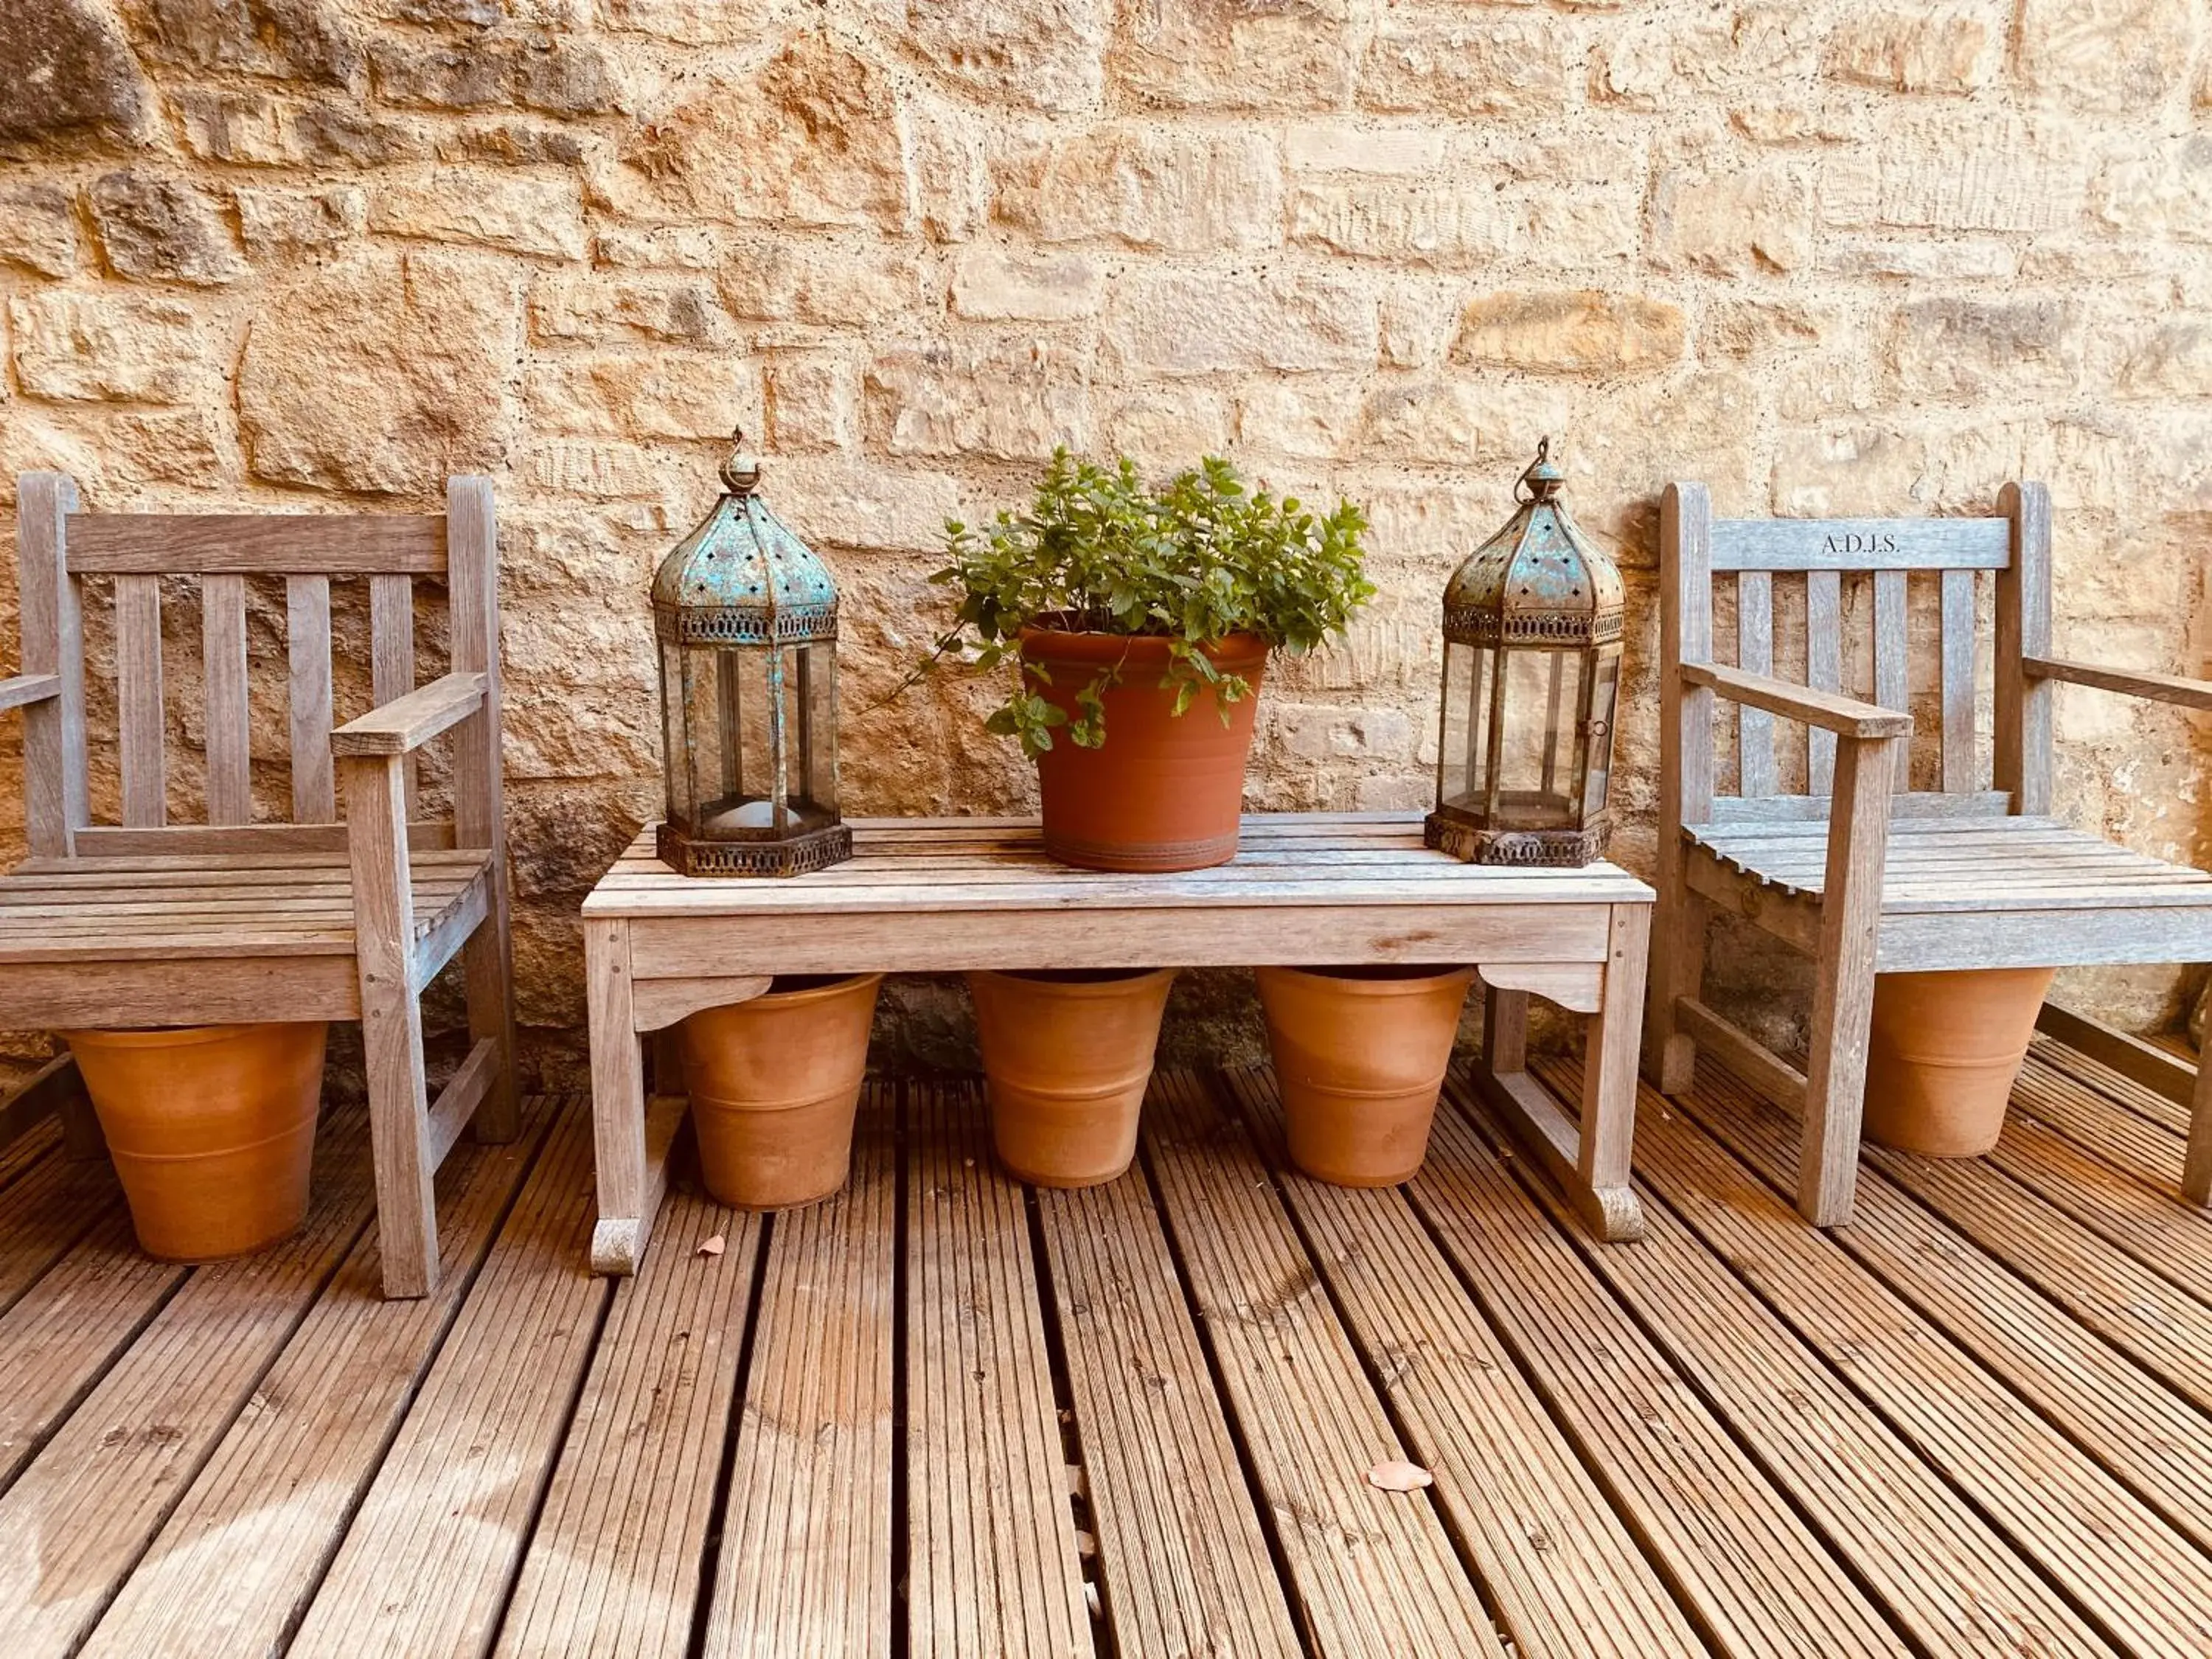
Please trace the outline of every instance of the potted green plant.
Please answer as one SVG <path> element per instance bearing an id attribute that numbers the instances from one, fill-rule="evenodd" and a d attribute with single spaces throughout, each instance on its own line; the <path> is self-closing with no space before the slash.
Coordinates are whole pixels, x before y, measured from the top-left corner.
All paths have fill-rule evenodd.
<path id="1" fill-rule="evenodd" d="M 988 671 L 1013 657 L 1020 670 L 1009 695 L 988 718 L 989 731 L 1016 738 L 1039 768 L 1045 848 L 1062 862 L 1109 871 L 1168 871 L 1206 867 L 1234 857 L 1256 695 L 1271 651 L 1306 652 L 1338 635 L 1376 590 L 1363 574 L 1364 514 L 1347 501 L 1319 515 L 1292 498 L 1248 489 L 1230 463 L 1215 457 L 1153 489 L 1126 457 L 1109 468 L 1074 459 L 1057 450 L 1024 513 L 1001 512 L 987 526 L 947 525 L 949 564 L 932 579 L 961 591 L 957 624 L 937 644 L 932 663 L 957 655 Z"/>

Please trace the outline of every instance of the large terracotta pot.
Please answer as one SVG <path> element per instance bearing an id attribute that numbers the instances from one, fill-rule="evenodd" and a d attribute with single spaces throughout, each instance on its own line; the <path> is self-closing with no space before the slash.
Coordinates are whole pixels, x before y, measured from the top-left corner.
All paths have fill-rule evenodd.
<path id="1" fill-rule="evenodd" d="M 1121 664 L 1120 682 L 1103 691 L 1105 740 L 1098 749 L 1081 749 L 1057 727 L 1054 746 L 1038 757 L 1044 846 L 1052 856 L 1072 866 L 1103 870 L 1150 872 L 1196 869 L 1225 862 L 1236 855 L 1245 769 L 1267 647 L 1254 635 L 1236 635 L 1206 648 L 1218 668 L 1249 681 L 1252 694 L 1229 706 L 1227 724 L 1212 691 L 1201 693 L 1182 716 L 1172 714 L 1176 691 L 1160 684 L 1170 665 L 1170 643 L 1166 639 L 1031 628 L 1019 636 L 1024 661 L 1043 667 L 1050 681 L 1028 683 L 1075 720 L 1075 696 L 1102 668 Z"/>
<path id="2" fill-rule="evenodd" d="M 1285 1117 L 1291 1158 L 1307 1175 L 1350 1188 L 1391 1186 L 1412 1178 L 1425 1159 L 1432 1119 L 1474 972 L 1472 968 L 1365 967 L 1311 969 L 1261 967 L 1255 970 Z"/>
<path id="3" fill-rule="evenodd" d="M 682 1022 L 681 1045 L 703 1182 L 712 1195 L 726 1204 L 756 1211 L 793 1207 L 821 1200 L 839 1190 L 846 1181 L 880 974 L 851 976 L 777 976 L 769 992 L 744 1003 L 698 1011 Z"/>
<path id="4" fill-rule="evenodd" d="M 250 1253 L 298 1231 L 306 1216 L 327 1030 L 324 1022 L 274 1023 L 136 1030 L 76 1030 L 62 1033 L 76 1058 L 125 1194 L 139 1243 L 147 1254 L 166 1260 L 203 1261 Z"/>
<path id="5" fill-rule="evenodd" d="M 1867 1136 L 1887 1146 L 1932 1157 L 1974 1157 L 1990 1152 L 2000 1137 L 2009 1094 L 2033 1036 L 2037 1016 L 2056 970 L 2031 968 L 1878 975 L 1873 1006 L 1863 1127 Z"/>
<path id="6" fill-rule="evenodd" d="M 1133 1158 L 1139 1117 L 1167 997 L 1176 970 L 1170 969 L 969 973 L 988 1085 L 994 1147 L 1006 1169 L 1024 1181 L 1048 1188 L 1081 1188 L 1115 1179 Z"/>

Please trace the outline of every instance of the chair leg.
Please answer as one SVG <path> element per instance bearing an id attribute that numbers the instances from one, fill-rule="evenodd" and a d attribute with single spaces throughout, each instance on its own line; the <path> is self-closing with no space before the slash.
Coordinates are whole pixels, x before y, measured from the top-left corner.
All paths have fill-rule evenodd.
<path id="1" fill-rule="evenodd" d="M 471 1121 L 472 1138 L 483 1143 L 507 1143 L 520 1134 L 520 1113 L 515 1068 L 515 1042 L 511 947 L 501 872 L 495 870 L 494 878 L 502 887 L 484 920 L 464 947 L 464 971 L 471 1042 L 491 1038 L 497 1045 L 498 1071 Z"/>
<path id="2" fill-rule="evenodd" d="M 2202 1206 L 2212 1207 L 2212 1054 L 2200 1054 L 2192 1098 L 2192 1112 L 2181 1188 L 2184 1200 Z"/>
<path id="3" fill-rule="evenodd" d="M 1685 1093 L 1692 1085 L 1696 1049 L 1693 1041 L 1680 1030 L 1675 1013 L 1679 999 L 1701 995 L 1709 914 L 1707 901 L 1677 878 L 1662 884 L 1654 916 L 1642 1064 L 1649 1082 L 1664 1094 Z"/>
<path id="4" fill-rule="evenodd" d="M 433 1293 L 440 1271 L 432 1164 L 428 1138 L 428 1096 L 418 999 L 403 984 L 373 983 L 368 972 L 362 973 L 363 1027 L 383 1289 L 387 1298 L 419 1297 Z"/>
<path id="5" fill-rule="evenodd" d="M 1808 1221 L 1822 1227 L 1847 1224 L 1853 1216 L 1875 975 L 1869 960 L 1829 957 L 1817 963 L 1812 1014 L 1798 1191 L 1798 1207 Z"/>

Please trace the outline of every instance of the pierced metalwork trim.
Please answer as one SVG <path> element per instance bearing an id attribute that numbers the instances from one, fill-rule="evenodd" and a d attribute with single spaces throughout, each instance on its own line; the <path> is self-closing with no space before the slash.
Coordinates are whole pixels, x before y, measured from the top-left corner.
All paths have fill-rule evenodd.
<path id="1" fill-rule="evenodd" d="M 850 826 L 837 823 L 780 842 L 742 842 L 693 840 L 664 821 L 655 828 L 656 856 L 682 876 L 711 878 L 786 877 L 810 873 L 848 860 L 854 853 Z"/>
<path id="2" fill-rule="evenodd" d="M 793 644 L 835 640 L 837 633 L 837 605 L 827 604 L 766 611 L 753 606 L 671 609 L 659 604 L 654 606 L 656 635 L 660 641 L 684 645 Z"/>
<path id="3" fill-rule="evenodd" d="M 1528 642 L 1565 645 L 1606 644 L 1625 637 L 1625 611 L 1510 614 L 1502 623 L 1496 611 L 1468 607 L 1445 610 L 1443 632 L 1449 641 L 1485 646 Z"/>
<path id="4" fill-rule="evenodd" d="M 1434 811 L 1425 819 L 1425 845 L 1468 862 L 1482 865 L 1526 867 L 1580 867 L 1603 858 L 1609 838 L 1609 823 L 1601 822 L 1579 830 L 1489 830 L 1477 829 Z"/>

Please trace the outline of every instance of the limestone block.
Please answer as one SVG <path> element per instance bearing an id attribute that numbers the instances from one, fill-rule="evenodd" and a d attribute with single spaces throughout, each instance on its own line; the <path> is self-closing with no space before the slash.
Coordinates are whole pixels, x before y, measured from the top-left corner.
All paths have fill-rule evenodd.
<path id="1" fill-rule="evenodd" d="M 74 400 L 122 399 L 165 404 L 183 402 L 200 390 L 212 356 L 197 313 L 185 301 L 140 297 L 120 293 L 47 290 L 19 295 L 9 304 L 16 378 L 23 391 L 33 396 Z"/>
<path id="2" fill-rule="evenodd" d="M 216 415 L 208 408 L 118 414 L 106 427 L 104 441 L 116 458 L 116 471 L 125 477 L 210 489 L 221 489 L 227 481 L 230 462 Z"/>
<path id="3" fill-rule="evenodd" d="M 907 229 L 915 218 L 915 190 L 908 168 L 906 128 L 895 85 L 885 70 L 824 33 L 802 33 L 750 76 L 737 82 L 711 85 L 672 110 L 645 122 L 623 157 L 641 206 L 649 204 L 668 220 L 696 216 L 719 221 L 770 220 L 792 228 L 867 225 Z"/>
<path id="4" fill-rule="evenodd" d="M 726 256 L 721 236 L 710 227 L 681 224 L 660 227 L 610 226 L 596 231 L 592 252 L 598 264 L 629 267 L 714 270 L 723 264 Z"/>
<path id="5" fill-rule="evenodd" d="M 1557 384 L 1429 377 L 1379 390 L 1369 396 L 1362 413 L 1362 449 L 1376 459 L 1453 467 L 1475 462 L 1497 464 L 1503 477 L 1507 463 L 1527 464 L 1540 436 L 1565 432 L 1571 424 L 1571 398 Z"/>
<path id="6" fill-rule="evenodd" d="M 2201 9 L 2190 0 L 2022 0 L 2018 27 L 2020 70 L 2029 86 L 2083 108 L 2129 113 L 2163 100 L 2185 87 L 2188 66 L 2201 27 Z"/>
<path id="7" fill-rule="evenodd" d="M 593 142 L 568 128 L 518 118 L 498 118 L 440 133 L 434 143 L 439 161 L 491 163 L 508 167 L 548 164 L 566 167 L 584 167 L 595 148 Z"/>
<path id="8" fill-rule="evenodd" d="M 76 269 L 78 254 L 78 238 L 75 210 L 70 192 L 55 185 L 31 181 L 0 190 L 0 259 L 46 276 L 64 277 Z"/>
<path id="9" fill-rule="evenodd" d="M 1163 270 L 1129 276 L 1110 293 L 1107 320 L 1108 346 L 1125 365 L 1169 375 L 1192 375 L 1226 370 L 1276 369 L 1296 370 L 1364 368 L 1376 361 L 1380 343 L 1373 290 L 1354 279 L 1330 275 L 1239 271 L 1220 276 Z"/>
<path id="10" fill-rule="evenodd" d="M 568 259 L 581 259 L 589 246 L 576 187 L 568 180 L 456 167 L 439 167 L 380 182 L 371 202 L 370 224 L 379 233 L 481 246 L 511 252 Z"/>
<path id="11" fill-rule="evenodd" d="M 1111 239 L 1137 246 L 1190 252 L 1271 246 L 1281 240 L 1282 169 L 1273 136 L 1260 131 L 1212 129 L 1181 133 L 1134 124 L 1115 124 L 1053 144 L 1009 167 L 1000 182 L 994 208 L 999 217 L 1055 243 Z"/>
<path id="12" fill-rule="evenodd" d="M 1376 110 L 1432 112 L 1462 118 L 1473 115 L 1522 115 L 1557 111 L 1567 102 L 1573 36 L 1554 19 L 1541 16 L 1474 12 L 1461 9 L 1427 17 L 1387 11 L 1364 56 L 1358 94 L 1362 106 Z"/>
<path id="13" fill-rule="evenodd" d="M 2094 194 L 2095 216 L 2105 224 L 2135 239 L 2176 239 L 2194 242 L 2212 241 L 2212 134 L 2200 133 L 2120 146 L 2100 170 Z"/>
<path id="14" fill-rule="evenodd" d="M 822 325 L 878 325 L 930 303 L 920 247 L 911 243 L 879 243 L 823 237 L 779 236 L 747 243 L 732 250 L 720 273 L 720 295 L 729 311 L 738 318 Z"/>
<path id="15" fill-rule="evenodd" d="M 2051 152 L 2027 132 L 2008 123 L 1984 123 L 1958 129 L 1943 128 L 1887 139 L 1877 151 L 1877 168 L 1865 193 L 1838 198 L 1823 180 L 1823 213 L 1830 223 L 1879 223 L 1946 231 L 2045 232 L 2069 225 L 2081 212 L 2086 185 L 2086 169 L 2069 154 Z"/>
<path id="16" fill-rule="evenodd" d="M 1985 398 L 1997 392 L 2069 387 L 2074 384 L 2078 368 L 2081 325 L 2078 309 L 2069 302 L 2053 299 L 1995 302 L 1946 297 L 1915 301 L 1899 310 L 1891 340 L 1892 366 L 1900 388 L 1911 397 Z"/>
<path id="17" fill-rule="evenodd" d="M 185 150 L 196 158 L 245 165 L 281 167 L 298 165 L 306 158 L 292 123 L 293 110 L 288 101 L 256 93 L 195 87 L 180 91 L 172 100 Z"/>
<path id="18" fill-rule="evenodd" d="M 722 344 L 731 337 L 734 328 L 714 289 L 700 279 L 615 271 L 546 271 L 533 281 L 530 292 L 530 332 L 535 340 L 594 343 L 647 338 L 695 345 Z"/>
<path id="19" fill-rule="evenodd" d="M 455 110 L 481 109 L 509 102 L 514 64 L 513 46 L 509 42 L 418 46 L 402 40 L 378 40 L 368 49 L 372 79 L 378 97 L 385 102 Z"/>
<path id="20" fill-rule="evenodd" d="M 1226 452 L 1233 441 L 1233 407 L 1227 395 L 1212 389 L 1170 386 L 1144 388 L 1122 399 L 1104 420 L 1107 446 L 1114 453 L 1127 455 L 1152 472 L 1173 472 L 1194 464 L 1202 456 Z"/>
<path id="21" fill-rule="evenodd" d="M 788 9 L 785 0 L 598 0 L 598 14 L 604 27 L 613 30 L 639 33 L 688 46 L 743 46 L 756 42 L 778 14 Z"/>
<path id="22" fill-rule="evenodd" d="M 106 9 L 89 0 L 0 0 L 0 62 L 9 67 L 0 77 L 0 141 L 42 140 L 73 134 L 100 133 L 125 137 L 137 135 L 148 119 L 149 101 L 139 70 Z"/>
<path id="23" fill-rule="evenodd" d="M 1299 181 L 1291 191 L 1289 209 L 1290 237 L 1295 242 L 1322 246 L 1336 252 L 1400 263 L 1453 264 L 1486 261 L 1515 252 L 1518 239 L 1517 214 L 1493 185 L 1479 177 L 1441 179 L 1359 178 Z"/>
<path id="24" fill-rule="evenodd" d="M 1710 361 L 1715 358 L 1747 359 L 1768 357 L 1778 353 L 1802 351 L 1819 346 L 1826 337 L 1826 319 L 1820 313 L 1797 304 L 1757 299 L 1718 303 L 1708 307 L 1698 331 L 1699 355 Z"/>
<path id="25" fill-rule="evenodd" d="M 1351 95 L 1357 64 L 1351 0 L 1270 0 L 1264 7 L 1242 0 L 1150 0 L 1122 6 L 1122 24 L 1108 58 L 1109 77 L 1138 104 L 1160 108 L 1315 110 L 1340 108 Z"/>
<path id="26" fill-rule="evenodd" d="M 989 216 L 990 184 L 981 128 L 965 112 L 919 95 L 909 100 L 907 109 L 909 139 L 908 168 L 915 209 L 925 233 L 938 242 L 963 242 L 979 233 Z"/>
<path id="27" fill-rule="evenodd" d="M 940 472 L 885 467 L 856 459 L 812 455 L 778 460 L 772 476 L 777 512 L 811 544 L 847 548 L 937 551 L 942 547 L 944 521 L 960 514 L 959 488 L 952 478 Z"/>
<path id="28" fill-rule="evenodd" d="M 240 228 L 248 253 L 258 260 L 268 261 L 307 252 L 325 251 L 360 239 L 367 228 L 368 193 L 358 185 L 334 185 L 327 189 L 313 191 L 242 188 L 234 195 Z"/>
<path id="29" fill-rule="evenodd" d="M 663 492 L 662 456 L 635 444 L 591 439 L 550 438 L 531 444 L 526 472 L 535 487 L 554 494 L 602 500 L 657 501 Z"/>
<path id="30" fill-rule="evenodd" d="M 772 447 L 781 453 L 848 450 L 857 443 L 859 434 L 858 408 L 849 369 L 839 358 L 830 353 L 803 353 L 782 356 L 769 365 L 766 377 L 768 431 Z"/>
<path id="31" fill-rule="evenodd" d="M 2127 395 L 2191 398 L 2212 397 L 2212 326 L 2197 315 L 2144 324 L 2130 331 L 2114 377 L 2116 387 Z"/>
<path id="32" fill-rule="evenodd" d="M 1299 122 L 1287 129 L 1285 142 L 1287 163 L 1292 171 L 1394 174 L 1425 173 L 1437 167 L 1446 157 L 1445 135 L 1431 127 L 1416 124 L 1378 124 L 1340 118 Z"/>
<path id="33" fill-rule="evenodd" d="M 2020 274 L 2020 258 L 2013 246 L 2002 240 L 1949 237 L 1939 240 L 1894 240 L 1869 236 L 1829 236 L 1822 238 L 1820 269 L 1840 276 L 1916 283 L 2009 282 Z"/>
<path id="34" fill-rule="evenodd" d="M 1314 459 L 1340 459 L 1352 448 L 1359 428 L 1361 398 L 1358 383 L 1302 376 L 1297 380 L 1262 381 L 1241 393 L 1237 413 L 1237 441 L 1243 448 Z"/>
<path id="35" fill-rule="evenodd" d="M 362 70 L 363 52 L 358 38 L 337 6 L 325 0 L 145 0 L 131 12 L 138 49 L 145 61 L 199 71 L 237 71 L 275 78 L 291 78 L 341 88 L 353 85 Z"/>
<path id="36" fill-rule="evenodd" d="M 1683 167 L 1668 171 L 1659 179 L 1653 203 L 1653 255 L 1661 268 L 1686 267 L 1720 276 L 1741 276 L 1760 271 L 1790 272 L 1807 264 L 1813 247 L 1814 206 L 1809 179 L 1794 169 L 1769 166 L 1733 173 L 1707 173 Z"/>
<path id="37" fill-rule="evenodd" d="M 109 173 L 94 180 L 86 195 L 106 262 L 117 274 L 135 278 L 216 287 L 236 280 L 246 270 L 232 245 L 228 233 L 200 191 L 180 179 L 134 168 Z"/>
<path id="38" fill-rule="evenodd" d="M 595 44 L 543 35 L 525 40 L 515 54 L 512 76 L 514 96 L 524 106 L 562 118 L 614 113 L 629 106 L 617 58 L 611 58 Z"/>
<path id="39" fill-rule="evenodd" d="M 1883 7 L 1848 15 L 1830 38 L 1826 68 L 1828 75 L 1858 83 L 1908 92 L 1970 93 L 1989 83 L 1994 70 L 2002 27 L 1984 14 L 1951 8 Z"/>
<path id="40" fill-rule="evenodd" d="M 320 166 L 378 166 L 428 155 L 430 147 L 421 129 L 412 124 L 370 115 L 348 102 L 334 100 L 302 106 L 289 115 L 290 142 L 304 161 Z"/>
<path id="41" fill-rule="evenodd" d="M 1399 368 L 1426 368 L 1443 361 L 1456 334 L 1463 296 L 1460 282 L 1445 278 L 1402 280 L 1388 284 L 1382 289 L 1379 306 L 1382 353 L 1384 363 Z"/>
<path id="42" fill-rule="evenodd" d="M 760 377 L 755 366 L 722 357 L 656 350 L 646 355 L 601 355 L 543 359 L 533 365 L 526 381 L 527 416 L 532 431 L 577 434 L 617 432 L 653 439 L 723 438 L 740 426 L 757 433 L 764 423 Z"/>
<path id="43" fill-rule="evenodd" d="M 1682 357 L 1686 345 L 1684 314 L 1677 306 L 1640 295 L 1587 289 L 1507 291 L 1487 295 L 1468 304 L 1452 354 L 1457 362 L 1496 363 L 1552 374 L 1613 374 L 1650 368 Z"/>
<path id="44" fill-rule="evenodd" d="M 890 455 L 1019 460 L 1042 459 L 1061 444 L 1079 453 L 1090 447 L 1091 425 L 1085 368 L 1076 353 L 1018 337 L 987 344 L 941 344 L 879 353 L 868 363 L 863 380 L 867 434 Z"/>
<path id="45" fill-rule="evenodd" d="M 1915 511 L 1923 491 L 1924 448 L 1918 440 L 1888 427 L 1861 425 L 1784 432 L 1778 444 L 1771 478 L 1771 513 L 1796 516 L 1897 516 Z"/>
<path id="46" fill-rule="evenodd" d="M 520 283 L 507 268 L 489 261 L 425 249 L 397 254 L 379 250 L 353 255 L 274 292 L 250 321 L 237 383 L 240 433 L 255 477 L 327 489 L 434 495 L 450 472 L 495 468 L 506 450 L 504 388 L 520 346 Z"/>
<path id="47" fill-rule="evenodd" d="M 996 244 L 979 243 L 966 248 L 953 264 L 951 283 L 951 308 L 960 316 L 985 320 L 1060 321 L 1097 314 L 1103 302 L 1105 273 L 1097 262 L 1084 253 L 1023 253 Z"/>
<path id="48" fill-rule="evenodd" d="M 1112 29 L 1110 0 L 908 0 L 897 12 L 907 46 L 943 76 L 1000 101 L 1060 112 L 1095 107 L 1100 100 L 1103 82 L 1103 52 Z"/>

